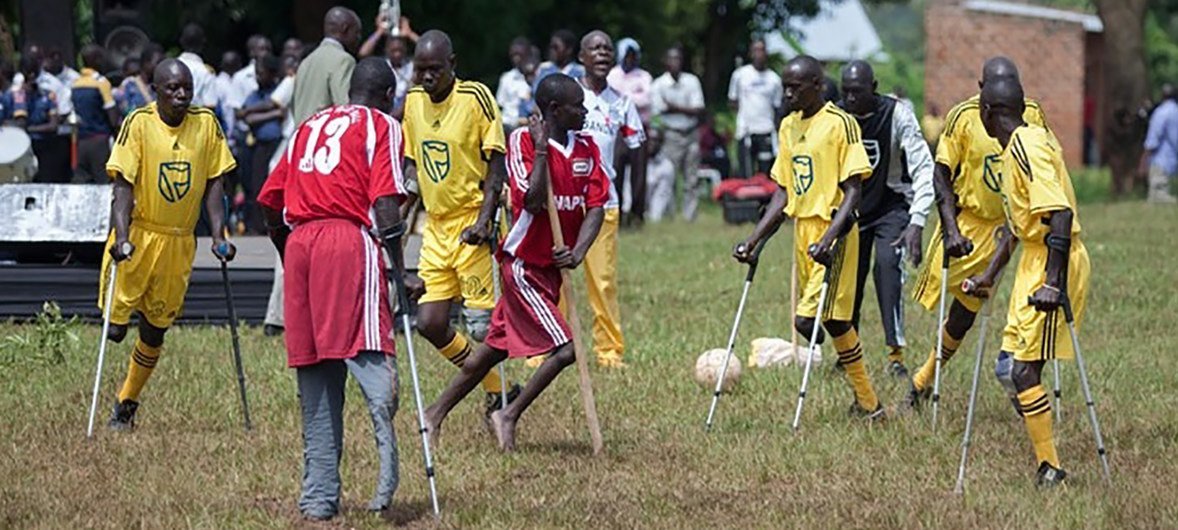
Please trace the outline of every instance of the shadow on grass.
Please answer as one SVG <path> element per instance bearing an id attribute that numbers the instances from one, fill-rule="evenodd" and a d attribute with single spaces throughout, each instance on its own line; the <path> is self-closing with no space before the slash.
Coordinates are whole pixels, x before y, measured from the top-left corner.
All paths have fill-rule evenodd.
<path id="1" fill-rule="evenodd" d="M 392 506 L 380 514 L 380 518 L 397 526 L 404 526 L 414 522 L 423 521 L 428 521 L 432 519 L 432 503 L 427 499 L 419 499 L 406 502 L 404 501 L 394 501 Z M 443 503 L 445 498 L 440 498 L 438 503 Z"/>

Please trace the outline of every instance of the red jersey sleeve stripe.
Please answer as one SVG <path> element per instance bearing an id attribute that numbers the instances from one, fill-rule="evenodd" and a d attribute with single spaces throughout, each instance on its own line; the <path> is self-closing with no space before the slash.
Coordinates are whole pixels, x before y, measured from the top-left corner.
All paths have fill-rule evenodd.
<path id="1" fill-rule="evenodd" d="M 385 115 L 389 128 L 389 146 L 394 186 L 398 194 L 403 195 L 408 194 L 404 183 L 403 166 L 403 149 L 402 130 L 399 123 L 393 117 Z"/>
<path id="2" fill-rule="evenodd" d="M 527 129 L 522 127 L 513 131 L 509 144 L 509 172 L 520 190 L 526 191 L 529 187 L 528 176 L 523 162 L 522 151 L 523 134 Z"/>

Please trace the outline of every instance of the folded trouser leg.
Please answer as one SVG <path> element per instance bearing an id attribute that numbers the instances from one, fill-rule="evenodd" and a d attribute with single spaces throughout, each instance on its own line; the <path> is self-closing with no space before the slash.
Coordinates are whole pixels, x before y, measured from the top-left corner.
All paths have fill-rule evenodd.
<path id="1" fill-rule="evenodd" d="M 374 439 L 379 457 L 379 469 L 375 494 L 368 509 L 380 511 L 388 507 L 399 484 L 399 456 L 393 420 L 399 404 L 399 382 L 394 358 L 381 352 L 369 351 L 362 351 L 355 357 L 346 361 L 349 372 L 359 385 L 366 402 L 373 425 Z"/>
<path id="2" fill-rule="evenodd" d="M 299 507 L 304 516 L 322 518 L 330 517 L 338 513 L 341 487 L 340 481 L 339 464 L 342 453 L 344 388 L 347 370 L 343 361 L 330 360 L 296 369 L 303 423 L 304 453 L 304 472 Z"/>

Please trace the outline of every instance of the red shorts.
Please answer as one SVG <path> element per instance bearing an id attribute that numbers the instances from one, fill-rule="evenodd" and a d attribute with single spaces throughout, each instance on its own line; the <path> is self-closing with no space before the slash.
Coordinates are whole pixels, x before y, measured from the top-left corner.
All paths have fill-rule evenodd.
<path id="1" fill-rule="evenodd" d="M 560 270 L 554 267 L 533 267 L 509 255 L 504 255 L 501 260 L 502 293 L 493 311 L 490 329 L 484 343 L 492 348 L 507 351 L 510 358 L 527 357 L 547 353 L 571 341 L 572 333 L 558 306 L 562 281 Z"/>
<path id="2" fill-rule="evenodd" d="M 302 367 L 330 359 L 348 359 L 365 350 L 394 354 L 394 344 L 391 338 L 392 323 L 383 255 L 376 243 L 363 227 L 346 220 L 322 220 L 299 225 L 287 239 L 284 261 L 284 290 L 285 339 L 289 367 Z"/>

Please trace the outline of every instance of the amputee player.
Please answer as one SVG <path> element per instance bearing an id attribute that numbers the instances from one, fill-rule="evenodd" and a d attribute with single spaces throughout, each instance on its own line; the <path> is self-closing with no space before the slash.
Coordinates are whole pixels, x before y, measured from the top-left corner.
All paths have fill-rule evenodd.
<path id="1" fill-rule="evenodd" d="M 224 194 L 222 177 L 237 167 L 215 115 L 209 109 L 190 107 L 193 96 L 193 74 L 179 61 L 171 59 L 160 62 L 152 75 L 157 101 L 134 111 L 124 120 L 105 169 L 114 182 L 111 231 L 103 261 L 103 271 L 118 261 L 118 272 L 111 311 L 109 339 L 119 343 L 125 338 L 132 313 L 137 313 L 139 334 L 131 354 L 128 372 L 114 406 L 108 426 L 117 430 L 133 429 L 141 392 L 159 360 L 166 332 L 181 312 L 196 249 L 194 231 L 203 202 L 212 232 L 213 253 L 223 260 L 232 260 L 236 249 L 224 239 Z M 100 308 L 104 305 L 108 276 L 104 272 L 98 300 Z M 227 249 L 223 255 L 218 252 L 222 245 Z"/>
<path id="2" fill-rule="evenodd" d="M 473 350 L 468 338 L 450 327 L 450 309 L 453 302 L 461 298 L 467 331 L 477 342 L 485 339 L 494 305 L 491 252 L 486 244 L 493 235 L 491 225 L 505 177 L 504 154 L 504 133 L 499 112 L 491 92 L 481 83 L 455 78 L 456 58 L 448 35 L 432 29 L 422 34 L 415 47 L 414 70 L 418 85 L 408 91 L 404 108 L 406 175 L 410 187 L 416 181 L 428 219 L 423 236 L 418 274 L 424 282 L 425 292 L 418 301 L 417 329 L 448 361 L 461 368 Z M 496 372 L 491 370 L 482 382 L 486 395 L 486 415 L 500 407 L 501 380 Z M 508 398 L 519 392 L 514 384 Z"/>
<path id="3" fill-rule="evenodd" d="M 928 310 L 936 310 L 939 301 L 943 254 L 947 251 L 950 255 L 948 292 L 953 298 L 940 332 L 943 340 L 942 363 L 947 362 L 956 352 L 982 306 L 983 300 L 962 292 L 962 281 L 982 272 L 998 249 L 996 233 L 1004 224 L 999 165 L 1002 147 L 985 132 L 980 113 L 980 96 L 974 96 L 954 107 L 948 115 L 947 124 L 938 144 L 934 174 L 937 206 L 940 216 L 939 228 L 929 243 L 927 260 L 913 292 L 914 299 Z M 913 377 L 908 406 L 916 407 L 931 394 L 934 381 L 936 354 L 935 342 L 925 362 Z M 1003 79 L 1018 80 L 1018 70 L 1014 63 L 1005 57 L 994 57 L 984 62 L 979 89 L 991 82 Z M 1027 99 L 1024 116 L 1026 122 L 1046 128 L 1046 121 L 1039 104 Z"/>
<path id="4" fill-rule="evenodd" d="M 803 55 L 791 60 L 784 69 L 783 81 L 785 96 L 793 112 L 782 121 L 779 130 L 779 152 L 771 172 L 779 187 L 752 234 L 735 248 L 733 254 L 737 260 L 748 263 L 757 258 L 755 254 L 759 242 L 770 235 L 787 215 L 796 219 L 796 236 L 793 259 L 797 261 L 800 293 L 794 326 L 807 338 L 819 320 L 832 337 L 839 359 L 854 392 L 855 400 L 850 414 L 875 420 L 883 417 L 884 409 L 874 390 L 864 364 L 861 344 L 853 319 L 859 247 L 859 235 L 855 211 L 860 200 L 862 180 L 870 177 L 872 169 L 861 139 L 859 126 L 854 117 L 823 99 L 824 76 L 820 63 L 812 57 Z M 821 287 L 827 267 L 832 268 L 827 298 L 821 315 L 816 314 Z"/>
<path id="5" fill-rule="evenodd" d="M 367 402 L 380 459 L 376 491 L 367 509 L 378 511 L 388 508 L 399 481 L 397 444 L 392 420 L 398 406 L 398 386 L 385 262 L 373 229 L 382 235 L 400 229 L 399 201 L 405 195 L 402 173 L 402 134 L 400 124 L 381 110 L 390 108 L 395 92 L 396 77 L 382 58 L 368 58 L 358 62 L 350 78 L 349 104 L 329 107 L 310 116 L 291 137 L 288 147 L 266 182 L 259 197 L 272 238 L 284 263 L 287 365 L 296 370 L 303 425 L 304 471 L 299 507 L 305 518 L 329 519 L 339 512 L 341 489 L 339 463 L 342 454 L 344 389 L 348 373 L 356 379 Z M 392 245 L 388 251 L 401 253 L 401 245 Z"/>
<path id="6" fill-rule="evenodd" d="M 1085 310 L 1090 270 L 1089 256 L 1081 239 L 1081 230 L 1073 187 L 1063 159 L 1062 150 L 1055 136 L 1044 127 L 1025 122 L 1026 105 L 1022 88 L 1017 78 L 1007 77 L 985 84 L 980 97 L 981 119 L 988 134 L 1002 145 L 1000 182 L 1009 232 L 1004 231 L 993 259 L 985 271 L 971 282 L 984 292 L 992 286 L 998 273 L 1010 260 L 1016 241 L 1024 246 L 1014 280 L 1002 342 L 1002 351 L 1014 359 L 1010 375 L 1038 464 L 1036 481 L 1039 486 L 1051 487 L 1063 481 L 1067 474 L 1062 469 L 1053 439 L 1051 403 L 1041 383 L 1041 372 L 1047 360 L 1071 359 L 1075 354 L 1061 305 L 1070 302 L 1078 329 Z"/>
<path id="7" fill-rule="evenodd" d="M 515 447 L 515 425 L 520 416 L 560 372 L 575 361 L 572 333 L 558 306 L 562 282 L 562 269 L 573 269 L 582 263 L 599 232 L 610 195 L 608 177 L 604 170 L 600 152 L 590 135 L 581 131 L 586 115 L 583 91 L 572 78 L 555 72 L 541 81 L 534 96 L 543 119 L 533 117 L 528 127 L 515 130 L 510 137 L 508 162 L 509 182 L 515 221 L 498 256 L 503 274 L 503 293 L 496 306 L 488 337 L 425 415 L 428 432 L 436 434 L 448 412 L 497 364 L 508 358 L 528 357 L 549 354 L 515 400 L 502 411 L 497 410 L 490 416 L 501 448 L 510 451 Z M 547 199 L 550 185 L 565 241 L 575 246 L 554 248 Z"/>
<path id="8" fill-rule="evenodd" d="M 618 297 L 617 263 L 618 229 L 620 222 L 620 203 L 617 188 L 619 181 L 614 161 L 621 156 L 630 157 L 631 179 L 645 179 L 646 165 L 645 135 L 641 119 L 632 101 L 608 85 L 606 78 L 616 62 L 613 43 L 609 35 L 601 30 L 588 32 L 581 40 L 580 60 L 584 65 L 584 75 L 578 80 L 584 92 L 584 104 L 588 111 L 584 123 L 583 131 L 593 138 L 600 150 L 605 172 L 610 179 L 609 200 L 605 206 L 605 216 L 601 232 L 585 259 L 585 267 L 589 304 L 594 314 L 593 325 L 594 348 L 599 367 L 624 367 L 623 356 L 625 348 Z M 625 153 L 617 151 L 619 138 L 624 143 Z"/>

